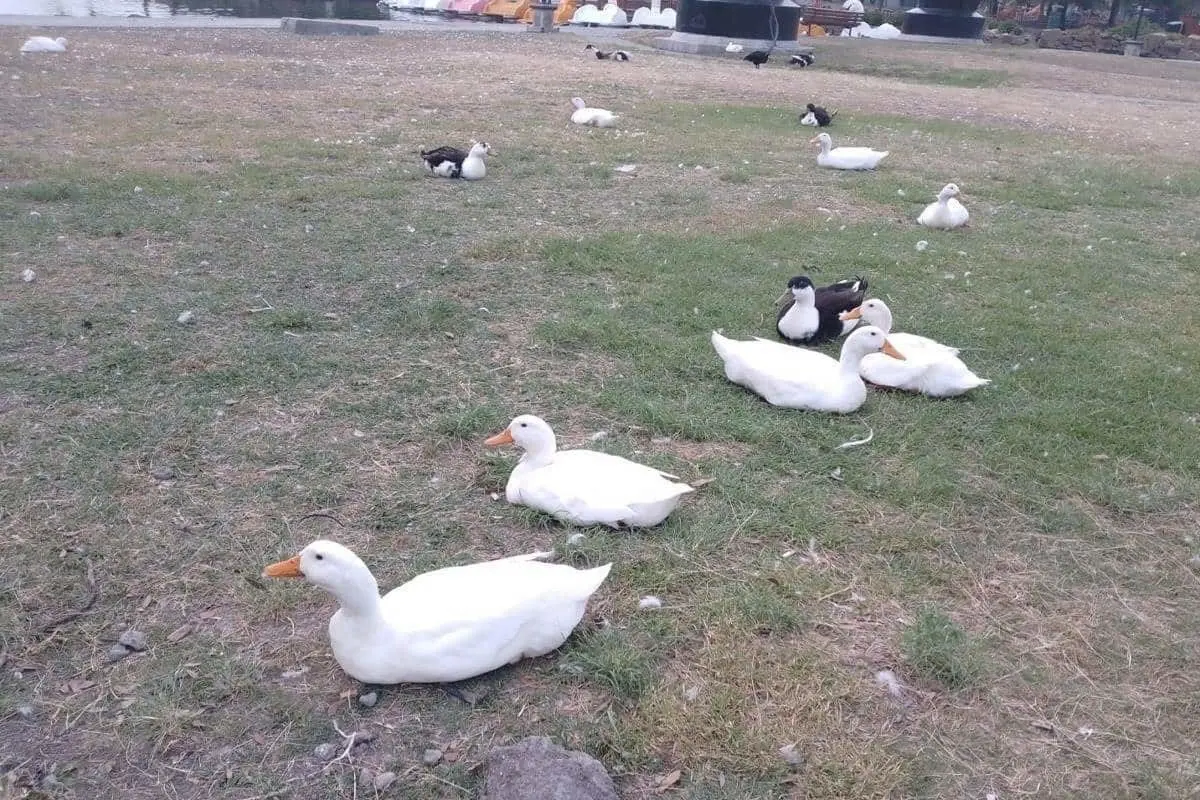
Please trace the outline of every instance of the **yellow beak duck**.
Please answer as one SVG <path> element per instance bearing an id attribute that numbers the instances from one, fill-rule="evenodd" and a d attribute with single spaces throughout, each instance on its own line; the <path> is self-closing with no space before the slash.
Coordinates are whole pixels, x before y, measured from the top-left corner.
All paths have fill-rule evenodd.
<path id="1" fill-rule="evenodd" d="M 677 506 L 682 495 L 695 490 L 674 476 L 615 455 L 583 449 L 558 451 L 555 433 L 544 420 L 534 415 L 522 415 L 513 419 L 506 429 L 484 441 L 489 446 L 513 444 L 525 451 L 506 484 L 506 498 L 509 503 L 527 506 L 547 513 L 562 521 L 582 526 L 603 525 L 613 528 L 648 527 L 661 523 Z"/>
<path id="2" fill-rule="evenodd" d="M 562 645 L 583 617 L 587 601 L 607 577 L 612 564 L 586 570 L 539 561 L 550 553 L 534 553 L 427 572 L 380 596 L 376 579 L 360 558 L 348 548 L 329 540 L 316 540 L 294 557 L 265 567 L 263 577 L 305 579 L 333 594 L 342 606 L 329 621 L 329 637 L 335 659 L 348 676 L 368 684 L 449 683 L 475 677 L 520 660 L 545 655 Z"/>
<path id="3" fill-rule="evenodd" d="M 838 413 L 850 413 L 862 407 L 868 392 L 859 374 L 859 367 L 865 356 L 882 351 L 899 359 L 905 358 L 888 343 L 885 333 L 877 327 L 869 326 L 855 330 L 846 339 L 837 360 L 819 352 L 759 338 L 747 341 L 731 340 L 713 331 L 710 340 L 723 362 L 726 376 L 732 382 L 748 388 L 774 406 Z"/>
<path id="4" fill-rule="evenodd" d="M 924 394 L 933 397 L 948 397 L 960 395 L 991 382 L 976 375 L 957 357 L 958 349 L 921 336 L 901 333 L 891 333 L 892 315 L 887 305 L 881 300 L 873 297 L 858 308 L 842 314 L 843 319 L 859 319 L 886 332 L 888 339 L 904 356 L 903 360 L 876 353 L 865 356 L 861 361 L 859 372 L 862 377 L 876 385 Z"/>

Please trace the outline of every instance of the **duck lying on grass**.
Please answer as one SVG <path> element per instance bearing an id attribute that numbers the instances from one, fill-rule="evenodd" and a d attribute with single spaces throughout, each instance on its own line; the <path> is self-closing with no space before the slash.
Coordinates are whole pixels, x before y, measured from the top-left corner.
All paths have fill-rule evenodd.
<path id="1" fill-rule="evenodd" d="M 377 581 L 362 560 L 351 550 L 333 541 L 317 540 L 305 547 L 297 556 L 266 566 L 262 576 L 274 578 L 303 578 L 333 594 L 341 605 L 329 621 L 328 631 L 335 660 L 348 675 L 367 684 L 449 683 L 475 677 L 525 658 L 539 657 L 561 646 L 583 617 L 587 601 L 609 575 L 611 563 L 587 571 L 539 560 L 551 554 L 541 552 L 431 571 L 420 575 L 380 597 Z"/>
<path id="2" fill-rule="evenodd" d="M 878 151 L 868 147 L 832 147 L 832 139 L 829 134 L 822 132 L 812 139 L 809 143 L 819 143 L 821 150 L 817 157 L 818 166 L 846 170 L 873 170 L 888 155 L 889 151 Z"/>
<path id="3" fill-rule="evenodd" d="M 830 114 L 824 107 L 818 106 L 809 102 L 806 106 L 807 112 L 801 116 L 800 123 L 802 125 L 816 127 L 826 127 L 830 125 L 833 119 L 838 113 L 836 110 Z"/>
<path id="4" fill-rule="evenodd" d="M 612 60 L 626 62 L 630 61 L 630 54 L 626 51 L 622 50 L 606 51 L 600 49 L 593 44 L 587 44 L 584 48 L 586 52 L 590 50 L 595 52 L 595 57 L 600 60 Z"/>
<path id="5" fill-rule="evenodd" d="M 857 321 L 845 322 L 838 315 L 853 308 L 862 303 L 868 285 L 865 279 L 842 280 L 825 287 L 815 288 L 808 276 L 795 276 L 788 281 L 787 290 L 776 303 L 783 303 L 777 314 L 777 331 L 786 340 L 795 344 L 812 345 L 824 342 L 847 333 L 857 325 Z"/>
<path id="6" fill-rule="evenodd" d="M 937 194 L 935 202 L 928 205 L 918 217 L 918 223 L 927 227 L 947 230 L 967 226 L 969 219 L 969 214 L 967 210 L 958 199 L 961 193 L 958 186 L 953 183 L 949 183 Z"/>
<path id="7" fill-rule="evenodd" d="M 580 125 L 599 127 L 614 127 L 618 118 L 613 112 L 604 109 L 588 107 L 583 99 L 579 97 L 574 97 L 571 102 L 575 109 L 571 117 L 571 122 Z"/>
<path id="8" fill-rule="evenodd" d="M 467 180 L 480 180 L 486 176 L 486 165 L 484 157 L 492 152 L 490 146 L 485 142 L 473 142 L 469 151 L 449 146 L 443 146 L 420 153 L 427 171 L 431 175 L 448 178 L 461 178 Z"/>

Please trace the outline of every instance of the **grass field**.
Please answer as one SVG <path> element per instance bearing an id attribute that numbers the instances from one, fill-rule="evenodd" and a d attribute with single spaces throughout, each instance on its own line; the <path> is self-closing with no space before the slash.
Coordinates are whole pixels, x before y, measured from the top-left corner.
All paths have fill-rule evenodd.
<path id="1" fill-rule="evenodd" d="M 1200 70 L 1194 65 L 1072 53 L 855 41 L 819 42 L 816 67 L 800 72 L 653 51 L 635 34 L 629 65 L 585 59 L 579 38 L 413 32 L 356 40 L 287 38 L 275 31 L 77 30 L 60 57 L 17 57 L 26 30 L 5 29 L 0 50 L 0 254 L 0 522 L 0 797 L 371 798 L 368 771 L 398 773 L 388 797 L 475 798 L 489 747 L 539 734 L 602 759 L 627 799 L 672 794 L 697 800 L 792 798 L 1200 798 L 1200 433 L 1196 210 L 1200 201 Z M 616 564 L 580 631 L 557 653 L 472 682 L 473 706 L 428 686 L 387 687 L 369 710 L 330 656 L 325 628 L 334 601 L 310 585 L 263 582 L 260 568 L 323 536 L 355 548 L 387 589 L 428 568 L 553 547 L 570 564 Z M 896 315 L 896 327 L 952 343 L 991 385 L 955 401 L 873 392 L 861 411 L 843 418 L 775 409 L 725 381 L 707 334 L 772 336 L 774 299 L 799 272 L 822 282 L 863 274 Z M 497 500 L 516 453 L 481 446 L 519 412 L 545 416 L 565 446 L 601 447 L 706 483 L 661 528 L 632 534 L 593 530 L 570 546 L 566 527 Z M 891 150 L 876 174 L 820 171 L 796 112 L 809 100 L 839 109 L 833 141 Z M 493 144 L 487 180 L 475 184 L 425 178 L 415 151 L 474 138 Z M 919 210 L 949 180 L 962 186 L 972 228 L 941 234 L 914 225 Z M 619 130 L 574 129 L 567 121 L 573 94 L 623 115 Z M 328 768 L 313 748 L 342 742 L 333 725 L 376 737 Z M 149 648 L 110 663 L 108 649 L 130 627 L 148 634 Z M 663 609 L 638 610 L 645 594 L 662 597 Z M 426 748 L 444 750 L 441 764 L 422 764 Z M 836 449 L 872 429 L 869 445 Z"/>

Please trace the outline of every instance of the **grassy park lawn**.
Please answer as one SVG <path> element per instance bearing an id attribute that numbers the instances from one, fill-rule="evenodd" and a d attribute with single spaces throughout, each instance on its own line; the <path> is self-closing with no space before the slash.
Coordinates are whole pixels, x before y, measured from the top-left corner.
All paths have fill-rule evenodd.
<path id="1" fill-rule="evenodd" d="M 233 798 L 374 796 L 362 769 L 399 775 L 386 795 L 410 798 L 475 798 L 489 747 L 538 734 L 601 758 L 625 797 L 741 798 L 1184 798 L 1200 793 L 1200 527 L 1200 349 L 1197 344 L 1200 71 L 1195 65 L 1073 53 L 867 41 L 820 41 L 810 70 L 661 53 L 634 35 L 628 65 L 584 57 L 580 38 L 420 31 L 349 40 L 292 38 L 273 30 L 72 30 L 67 54 L 18 57 L 25 30 L 7 28 L 0 51 L 0 342 L 0 774 L 13 797 Z M 575 565 L 616 564 L 579 632 L 557 653 L 472 681 L 466 704 L 431 686 L 386 687 L 370 709 L 327 650 L 332 598 L 311 586 L 262 581 L 260 568 L 323 536 L 351 546 L 388 589 L 425 569 L 547 548 Z M 773 408 L 725 380 L 707 335 L 773 336 L 773 299 L 801 272 L 820 283 L 863 274 L 905 330 L 953 343 L 990 385 L 953 401 L 874 391 L 861 411 L 841 418 Z M 567 527 L 497 499 L 517 454 L 481 446 L 519 412 L 546 417 L 565 446 L 600 447 L 705 483 L 661 528 L 631 534 L 594 530 L 572 545 Z M 833 142 L 890 150 L 877 173 L 820 171 L 796 112 L 808 101 L 838 109 Z M 494 146 L 483 183 L 426 178 L 416 151 L 474 138 Z M 918 228 L 916 214 L 950 180 L 962 187 L 972 226 L 949 234 Z M 573 94 L 622 115 L 618 130 L 579 129 L 567 123 Z M 328 768 L 313 748 L 342 742 L 333 725 L 375 738 Z M 147 634 L 147 650 L 110 662 L 109 648 L 127 628 Z M 664 607 L 638 610 L 649 593 Z"/>

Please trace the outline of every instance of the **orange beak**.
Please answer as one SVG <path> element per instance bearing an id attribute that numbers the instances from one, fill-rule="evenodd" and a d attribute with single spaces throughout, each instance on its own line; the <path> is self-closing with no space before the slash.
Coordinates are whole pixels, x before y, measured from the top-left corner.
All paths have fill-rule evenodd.
<path id="1" fill-rule="evenodd" d="M 882 348 L 882 352 L 890 356 L 899 360 L 906 360 L 906 357 L 897 350 L 886 338 Z"/>
<path id="2" fill-rule="evenodd" d="M 514 440 L 509 429 L 507 427 L 505 430 L 485 440 L 484 444 L 488 446 L 498 446 L 508 444 L 512 444 Z"/>
<path id="3" fill-rule="evenodd" d="M 302 578 L 304 575 L 300 568 L 300 556 L 296 555 L 289 559 L 268 565 L 263 569 L 262 576 L 274 578 Z"/>
<path id="4" fill-rule="evenodd" d="M 861 318 L 862 311 L 860 306 L 848 311 L 843 312 L 839 315 L 839 319 L 843 321 L 847 321 Z"/>

